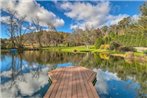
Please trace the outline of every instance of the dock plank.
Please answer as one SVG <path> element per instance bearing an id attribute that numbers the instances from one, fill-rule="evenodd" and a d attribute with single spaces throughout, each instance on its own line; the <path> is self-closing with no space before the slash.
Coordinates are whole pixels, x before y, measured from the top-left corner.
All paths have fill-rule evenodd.
<path id="1" fill-rule="evenodd" d="M 71 67 L 68 72 L 69 72 L 69 78 L 68 85 L 67 96 L 66 98 L 72 98 L 72 82 L 69 82 L 70 81 L 72 81 L 72 76 Z"/>
<path id="2" fill-rule="evenodd" d="M 73 75 L 72 82 L 72 98 L 77 98 L 76 85 L 76 70 L 73 70 L 72 73 L 73 74 L 72 77 Z"/>
<path id="3" fill-rule="evenodd" d="M 56 88 L 54 88 L 54 91 L 58 91 L 56 92 L 52 92 L 56 95 L 53 97 L 48 97 L 51 98 L 60 98 L 60 96 L 62 92 L 62 90 L 64 78 L 61 77 L 63 77 L 65 72 L 64 68 L 63 67 L 61 71 L 60 72 L 60 74 L 61 74 L 57 82 L 55 83 L 59 85 L 56 85 Z"/>
<path id="4" fill-rule="evenodd" d="M 80 84 L 81 82 L 80 86 L 81 84 L 82 93 L 83 97 L 81 98 L 88 98 L 88 95 L 86 89 L 85 88 L 84 81 L 83 77 L 84 78 L 82 74 L 83 72 L 81 68 L 80 70 Z"/>
<path id="5" fill-rule="evenodd" d="M 93 81 L 96 77 L 96 73 L 86 68 L 78 66 L 74 66 L 76 67 L 69 67 L 59 68 L 54 70 L 50 72 L 49 71 L 49 75 L 52 81 L 53 81 L 51 85 L 45 95 L 44 98 L 99 98 L 98 94 L 97 93 L 95 88 L 92 83 Z"/>
<path id="6" fill-rule="evenodd" d="M 88 81 L 85 81 L 84 83 L 85 85 L 86 90 L 87 88 L 87 92 L 89 97 L 87 98 L 93 98 L 93 93 L 92 93 L 90 88 L 88 84 Z M 89 70 L 86 70 L 84 74 L 83 74 L 86 79 L 88 79 L 87 76 L 88 78 L 87 71 Z"/>
<path id="7" fill-rule="evenodd" d="M 49 98 L 59 98 L 59 97 L 57 97 L 59 93 L 60 94 L 60 92 L 58 88 L 59 88 L 60 85 L 62 81 L 62 78 L 61 78 L 64 75 L 64 69 L 63 68 L 60 70 L 59 77 L 58 77 L 59 78 L 57 82 L 55 82 L 56 85 L 54 87 L 52 91 L 51 96 Z M 60 81 L 59 81 L 60 80 Z M 60 95 L 59 96 L 60 96 Z"/>

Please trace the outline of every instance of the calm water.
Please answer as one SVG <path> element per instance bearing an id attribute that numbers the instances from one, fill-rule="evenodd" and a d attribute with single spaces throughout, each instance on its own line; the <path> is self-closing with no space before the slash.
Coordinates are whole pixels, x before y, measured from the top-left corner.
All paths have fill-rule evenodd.
<path id="1" fill-rule="evenodd" d="M 1 56 L 1 63 L 0 67 L 1 72 L 0 74 L 1 80 L 0 84 L 1 94 L 0 98 L 14 98 L 18 97 L 29 98 L 42 98 L 46 92 L 50 84 L 48 80 L 48 71 L 58 68 L 66 66 L 73 66 L 80 65 L 91 69 L 97 72 L 97 78 L 96 89 L 101 98 L 146 98 L 147 96 L 147 65 L 146 63 L 142 61 L 130 60 L 122 59 L 124 58 L 113 57 L 108 54 L 104 53 L 98 53 L 94 54 L 88 53 L 82 53 L 78 54 L 72 53 L 59 53 L 55 52 L 39 51 L 26 51 L 25 53 L 19 54 L 2 53 Z"/>

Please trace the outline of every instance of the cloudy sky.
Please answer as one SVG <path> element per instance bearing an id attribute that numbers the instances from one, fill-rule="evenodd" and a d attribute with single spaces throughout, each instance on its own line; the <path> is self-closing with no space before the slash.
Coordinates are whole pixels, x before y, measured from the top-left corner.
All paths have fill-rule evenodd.
<path id="1" fill-rule="evenodd" d="M 3 21 L 7 22 L 8 16 L 7 12 L 6 14 L 6 9 L 14 10 L 17 12 L 16 17 L 21 17 L 26 16 L 25 21 L 29 24 L 33 19 L 38 18 L 40 22 L 40 26 L 41 25 L 45 27 L 48 24 L 54 24 L 58 31 L 68 32 L 72 32 L 72 29 L 79 28 L 84 29 L 86 25 L 87 26 L 93 27 L 95 28 L 100 27 L 104 25 L 110 25 L 117 24 L 122 18 L 130 16 L 136 18 L 140 15 L 139 10 L 140 5 L 142 5 L 144 1 L 96 1 L 95 2 L 89 1 L 82 1 L 78 2 L 68 1 L 49 1 L 41 0 L 37 1 L 31 0 L 20 0 L 17 2 L 10 0 L 0 0 L 0 9 L 2 10 L 1 14 L 1 18 L 0 20 Z M 2 24 L 1 25 L 1 38 L 6 38 L 7 36 L 8 35 L 4 32 L 7 32 L 6 27 L 6 25 Z"/>

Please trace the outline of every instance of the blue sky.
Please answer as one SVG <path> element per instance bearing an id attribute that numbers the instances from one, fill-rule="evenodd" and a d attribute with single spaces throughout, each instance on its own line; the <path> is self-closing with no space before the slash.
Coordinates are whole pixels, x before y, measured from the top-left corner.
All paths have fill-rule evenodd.
<path id="1" fill-rule="evenodd" d="M 22 2 L 20 2 L 20 6 L 14 7 L 17 5 L 13 5 L 11 1 L 11 3 L 4 3 L 1 9 L 6 9 L 4 8 L 11 5 L 11 9 L 19 11 L 18 12 L 20 17 L 26 13 L 28 16 L 29 17 L 25 20 L 28 22 L 30 22 L 30 17 L 35 17 L 35 15 L 39 15 L 41 22 L 41 23 L 44 27 L 47 20 L 48 22 L 46 23 L 55 23 L 58 32 L 59 31 L 68 32 L 72 32 L 72 29 L 77 28 L 77 27 L 83 29 L 84 29 L 85 25 L 91 26 L 96 28 L 105 25 L 111 25 L 115 24 L 125 17 L 129 16 L 134 17 L 138 17 L 139 13 L 140 15 L 139 8 L 141 4 L 142 6 L 143 2 L 144 1 L 106 1 L 102 2 L 98 1 L 92 2 L 93 1 L 83 2 L 65 2 L 59 1 L 61 2 L 42 1 L 36 1 L 34 2 L 38 4 L 37 9 L 33 4 L 29 4 L 33 2 L 27 2 L 27 4 L 25 0 L 22 0 Z M 2 24 L 1 27 L 1 38 L 6 38 L 9 36 L 5 33 L 7 32 L 6 27 L 6 25 Z M 9 14 L 7 14 L 3 11 L 2 10 L 1 17 L 5 17 Z M 4 1 L 5 0 L 0 0 L 0 1 Z M 34 0 L 29 0 L 32 1 Z M 29 9 L 24 9 L 27 8 Z M 31 11 L 32 9 L 32 13 Z M 37 11 L 38 9 L 38 13 Z"/>

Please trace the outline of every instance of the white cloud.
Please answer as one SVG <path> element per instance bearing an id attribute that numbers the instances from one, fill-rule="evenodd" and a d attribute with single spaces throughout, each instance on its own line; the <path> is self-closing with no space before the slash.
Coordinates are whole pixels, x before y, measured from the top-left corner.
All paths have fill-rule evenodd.
<path id="1" fill-rule="evenodd" d="M 10 16 L 1 16 L 0 18 L 0 22 L 6 24 L 10 24 Z M 15 23 L 17 23 L 17 21 L 15 17 L 12 21 Z"/>
<path id="2" fill-rule="evenodd" d="M 138 22 L 140 15 L 135 14 L 135 15 L 132 16 L 132 22 L 135 22 L 133 23 Z"/>
<path id="3" fill-rule="evenodd" d="M 105 19 L 108 14 L 109 10 L 109 2 L 104 2 L 96 3 L 96 5 L 92 5 L 91 3 L 79 2 L 69 3 L 71 2 L 67 2 L 63 3 L 59 6 L 66 11 L 65 14 L 67 16 L 77 21 L 77 23 L 76 24 L 72 24 L 71 27 L 72 28 L 78 27 L 83 28 L 86 26 L 95 27 L 97 27 L 101 25 L 105 22 Z"/>
<path id="4" fill-rule="evenodd" d="M 71 29 L 79 28 L 81 29 L 85 29 L 85 26 L 96 28 L 106 25 L 111 25 L 118 24 L 118 22 L 124 18 L 130 16 L 127 14 L 111 15 L 110 12 L 111 6 L 110 8 L 110 3 L 107 1 L 102 1 L 98 2 L 94 4 L 87 2 L 65 2 L 61 4 L 60 5 L 60 6 L 64 11 L 65 9 L 65 13 L 64 14 L 68 17 L 72 18 L 75 22 L 76 23 L 71 24 Z"/>
<path id="5" fill-rule="evenodd" d="M 132 16 L 131 16 L 127 14 L 120 14 L 116 16 L 110 15 L 107 17 L 107 22 L 103 25 L 109 25 L 107 26 L 111 25 L 115 25 L 116 24 L 117 26 L 118 22 L 120 22 L 123 18 L 130 17 L 131 17 L 132 22 L 131 20 L 132 23 L 138 22 L 140 16 L 136 14 Z"/>
<path id="6" fill-rule="evenodd" d="M 52 12 L 47 10 L 43 7 L 38 4 L 35 0 L 21 0 L 17 2 L 14 0 L 0 0 L 0 8 L 6 11 L 8 9 L 12 10 L 10 11 L 15 11 L 17 12 L 16 17 L 18 17 L 18 18 L 26 16 L 26 21 L 31 22 L 32 20 L 33 19 L 38 18 L 40 22 L 40 25 L 45 26 L 48 24 L 54 24 L 55 28 L 56 27 L 64 25 L 64 23 L 63 19 L 61 19 L 58 17 Z"/>
<path id="7" fill-rule="evenodd" d="M 130 16 L 126 14 L 120 14 L 116 16 L 110 15 L 107 17 L 107 23 L 106 21 L 105 25 L 113 25 L 118 24 L 118 22 L 122 20 L 124 18 Z"/>
<path id="8" fill-rule="evenodd" d="M 0 22 L 4 23 L 9 24 L 9 21 L 10 17 L 8 16 L 3 16 L 0 18 Z"/>

